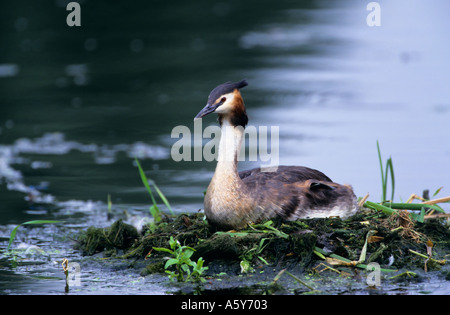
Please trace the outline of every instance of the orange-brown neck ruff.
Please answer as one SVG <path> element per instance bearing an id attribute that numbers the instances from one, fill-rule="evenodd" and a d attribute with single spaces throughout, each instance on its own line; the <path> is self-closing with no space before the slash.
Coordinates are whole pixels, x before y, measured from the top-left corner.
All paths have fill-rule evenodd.
<path id="1" fill-rule="evenodd" d="M 231 126 L 242 126 L 244 129 L 248 122 L 248 118 L 245 107 L 243 99 L 238 89 L 233 90 L 233 106 L 230 110 L 230 113 L 224 114 L 218 114 L 218 120 L 220 125 L 222 126 L 224 119 L 228 119 Z"/>

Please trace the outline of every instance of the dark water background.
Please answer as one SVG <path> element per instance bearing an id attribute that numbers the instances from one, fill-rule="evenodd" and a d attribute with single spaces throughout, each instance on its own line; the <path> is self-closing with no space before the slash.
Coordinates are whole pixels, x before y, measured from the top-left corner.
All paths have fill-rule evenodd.
<path id="1" fill-rule="evenodd" d="M 392 155 L 396 178 L 396 201 L 406 200 L 412 193 L 421 194 L 425 188 L 433 192 L 443 185 L 438 197 L 450 195 L 450 84 L 449 1 L 415 1 L 381 1 L 381 27 L 369 27 L 366 22 L 368 1 L 193 1 L 103 1 L 79 1 L 82 10 L 81 27 L 67 27 L 65 1 L 11 1 L 0 4 L 0 221 L 6 238 L 12 226 L 28 220 L 54 218 L 63 213 L 82 228 L 90 224 L 103 224 L 95 212 L 106 208 L 107 194 L 111 195 L 114 208 L 147 213 L 150 200 L 141 183 L 133 159 L 138 156 L 149 175 L 166 195 L 177 212 L 202 209 L 203 193 L 216 165 L 206 162 L 174 162 L 169 153 L 175 140 L 170 137 L 172 129 L 180 124 L 193 128 L 192 119 L 204 105 L 211 89 L 223 82 L 248 78 L 249 86 L 242 90 L 251 124 L 280 127 L 280 164 L 303 165 L 320 169 L 337 182 L 352 184 L 358 197 L 370 192 L 371 200 L 378 201 L 382 195 L 376 144 L 379 139 L 384 160 Z M 216 123 L 214 118 L 208 118 L 203 125 Z M 245 162 L 241 168 L 253 166 L 252 162 Z"/>

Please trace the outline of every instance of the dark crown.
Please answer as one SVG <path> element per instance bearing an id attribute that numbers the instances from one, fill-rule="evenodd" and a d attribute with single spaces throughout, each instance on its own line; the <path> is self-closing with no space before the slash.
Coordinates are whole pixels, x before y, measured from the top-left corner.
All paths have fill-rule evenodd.
<path id="1" fill-rule="evenodd" d="M 241 80 L 243 81 L 235 82 L 227 82 L 220 85 L 213 89 L 210 94 L 208 98 L 208 104 L 213 104 L 215 100 L 221 97 L 222 95 L 227 94 L 232 92 L 236 89 L 240 89 L 248 85 L 247 81 L 245 80 Z"/>

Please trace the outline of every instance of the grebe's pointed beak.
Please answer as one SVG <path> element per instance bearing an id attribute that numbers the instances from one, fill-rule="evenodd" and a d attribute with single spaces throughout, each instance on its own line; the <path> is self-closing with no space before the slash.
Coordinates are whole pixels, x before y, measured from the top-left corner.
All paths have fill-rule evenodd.
<path id="1" fill-rule="evenodd" d="M 222 106 L 222 102 L 219 102 L 215 104 L 209 104 L 209 103 L 195 116 L 194 120 L 199 119 L 209 114 L 214 112 L 221 104 Z"/>

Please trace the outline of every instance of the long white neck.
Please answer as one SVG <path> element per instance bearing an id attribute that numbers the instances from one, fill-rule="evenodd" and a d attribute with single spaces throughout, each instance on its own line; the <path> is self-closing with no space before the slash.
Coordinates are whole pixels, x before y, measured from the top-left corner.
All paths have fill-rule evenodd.
<path id="1" fill-rule="evenodd" d="M 222 120 L 221 133 L 221 137 L 219 145 L 218 156 L 218 162 L 217 167 L 224 168 L 228 168 L 232 167 L 237 172 L 238 157 L 239 157 L 242 141 L 244 134 L 244 128 L 241 126 L 236 126 L 231 125 L 227 119 Z"/>
<path id="2" fill-rule="evenodd" d="M 205 197 L 205 212 L 209 221 L 214 222 L 227 228 L 242 227 L 246 225 L 246 222 L 256 222 L 259 216 L 259 212 L 256 218 L 251 210 L 255 207 L 254 199 L 248 194 L 248 190 L 238 173 L 238 158 L 244 134 L 244 127 L 240 126 L 234 127 L 227 119 L 223 119 L 221 126 L 221 137 L 218 150 L 218 160 L 214 175 L 208 188 Z"/>

